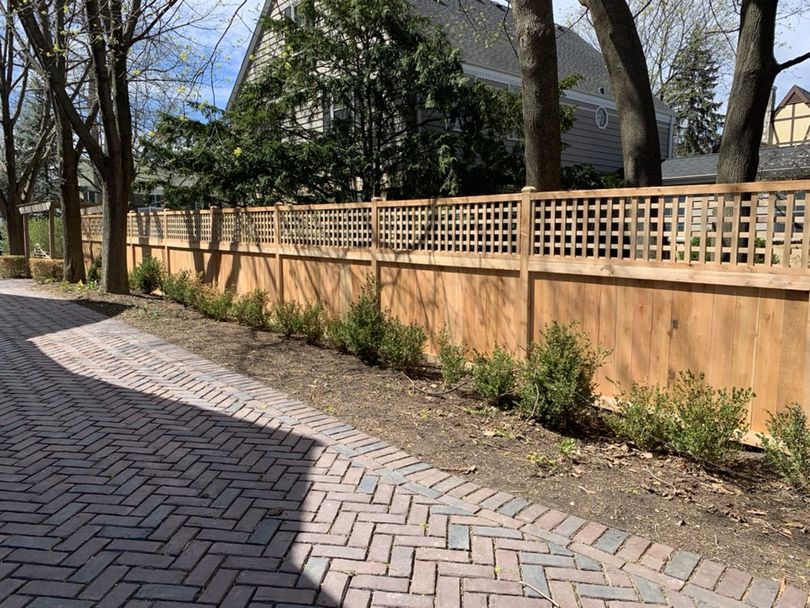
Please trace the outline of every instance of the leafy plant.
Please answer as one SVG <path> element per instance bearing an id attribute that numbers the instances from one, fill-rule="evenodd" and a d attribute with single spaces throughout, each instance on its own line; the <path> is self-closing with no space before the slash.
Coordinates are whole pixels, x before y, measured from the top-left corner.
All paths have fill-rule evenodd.
<path id="1" fill-rule="evenodd" d="M 288 338 L 294 335 L 301 333 L 301 305 L 296 302 L 285 302 L 277 301 L 272 304 L 270 315 L 270 326 L 272 330 L 282 334 Z"/>
<path id="2" fill-rule="evenodd" d="M 36 281 L 41 283 L 62 281 L 64 276 L 64 265 L 63 260 L 59 259 L 41 258 L 30 258 L 29 263 L 30 271 L 32 278 Z"/>
<path id="3" fill-rule="evenodd" d="M 87 271 L 87 278 L 88 282 L 92 282 L 96 283 L 100 282 L 101 278 L 102 259 L 98 257 L 93 258 L 89 267 Z"/>
<path id="4" fill-rule="evenodd" d="M 258 329 L 262 329 L 266 327 L 268 322 L 267 308 L 268 296 L 266 292 L 261 290 L 254 290 L 235 299 L 232 305 L 231 312 L 231 316 L 239 323 L 246 326 Z"/>
<path id="5" fill-rule="evenodd" d="M 218 321 L 223 321 L 228 319 L 234 299 L 234 295 L 232 291 L 218 289 L 215 285 L 202 284 L 197 287 L 196 294 L 194 301 L 194 307 L 203 315 Z"/>
<path id="6" fill-rule="evenodd" d="M 438 358 L 440 363 L 443 383 L 447 386 L 454 386 L 461 382 L 468 374 L 466 355 L 467 353 L 465 347 L 453 343 L 447 328 L 443 328 L 438 337 Z"/>
<path id="7" fill-rule="evenodd" d="M 426 334 L 422 328 L 414 324 L 409 325 L 402 323 L 395 319 L 386 319 L 382 340 L 380 344 L 378 356 L 381 364 L 394 369 L 407 370 L 414 369 L 423 359 L 424 355 L 423 351 L 426 340 Z"/>
<path id="8" fill-rule="evenodd" d="M 29 272 L 28 265 L 24 256 L 8 255 L 0 255 L 0 278 L 24 278 L 28 276 Z"/>
<path id="9" fill-rule="evenodd" d="M 384 339 L 386 328 L 386 316 L 380 308 L 380 297 L 379 288 L 370 280 L 362 290 L 359 297 L 339 319 L 334 320 L 330 333 L 338 348 L 355 355 L 368 364 L 376 364 L 380 362 L 380 349 Z"/>
<path id="10" fill-rule="evenodd" d="M 553 428 L 564 428 L 578 424 L 589 406 L 593 404 L 595 390 L 594 375 L 606 356 L 605 352 L 593 347 L 587 335 L 576 328 L 575 324 L 567 325 L 553 323 L 542 332 L 541 341 L 530 347 L 522 372 L 520 395 L 522 407 L 543 424 Z"/>
<path id="11" fill-rule="evenodd" d="M 619 411 L 623 418 L 608 417 L 609 423 L 618 434 L 643 448 L 673 452 L 703 463 L 720 463 L 739 449 L 738 443 L 743 436 L 743 422 L 748 403 L 755 395 L 750 389 L 715 389 L 707 383 L 703 374 L 696 374 L 690 371 L 682 371 L 671 390 L 635 384 L 628 393 L 619 399 Z"/>
<path id="12" fill-rule="evenodd" d="M 303 308 L 300 313 L 299 329 L 301 334 L 305 337 L 306 341 L 311 344 L 316 344 L 321 342 L 324 336 L 326 321 L 324 309 L 321 303 L 317 302 L 313 304 Z"/>
<path id="13" fill-rule="evenodd" d="M 641 449 L 651 451 L 664 451 L 676 425 L 674 408 L 672 407 L 669 393 L 657 386 L 651 386 L 644 384 L 633 384 L 629 391 L 619 396 L 616 401 L 618 413 L 606 415 L 606 422 L 619 437 L 631 441 Z"/>
<path id="14" fill-rule="evenodd" d="M 762 446 L 767 460 L 789 483 L 798 489 L 805 490 L 810 490 L 810 429 L 807 416 L 799 404 L 793 403 L 785 409 L 771 416 L 767 424 L 767 430 L 771 437 L 760 435 Z"/>
<path id="15" fill-rule="evenodd" d="M 194 306 L 201 282 L 198 278 L 193 277 L 190 272 L 185 270 L 175 274 L 168 274 L 164 276 L 162 281 L 161 290 L 165 298 L 187 306 Z"/>
<path id="16" fill-rule="evenodd" d="M 130 283 L 141 292 L 145 294 L 151 294 L 161 287 L 163 282 L 164 270 L 161 261 L 152 256 L 145 256 L 140 264 L 133 269 L 130 275 Z"/>
<path id="17" fill-rule="evenodd" d="M 502 407 L 511 404 L 514 398 L 517 384 L 518 365 L 514 358 L 506 351 L 497 346 L 489 356 L 477 354 L 473 362 L 472 375 L 476 391 L 490 404 Z"/>

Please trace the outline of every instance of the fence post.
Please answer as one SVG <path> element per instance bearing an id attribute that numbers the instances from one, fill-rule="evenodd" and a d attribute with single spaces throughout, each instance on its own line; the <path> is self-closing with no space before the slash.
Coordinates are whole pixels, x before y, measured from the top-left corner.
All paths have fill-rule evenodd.
<path id="1" fill-rule="evenodd" d="M 275 280 L 274 283 L 277 301 L 284 302 L 283 258 L 282 257 L 281 211 L 282 207 L 281 203 L 276 203 L 274 207 L 274 234 L 276 269 L 274 276 Z"/>
<path id="2" fill-rule="evenodd" d="M 379 216 L 378 214 L 379 204 L 383 199 L 380 197 L 372 197 L 371 202 L 371 245 L 370 249 L 371 271 L 375 285 L 379 288 L 381 278 L 380 273 L 377 255 L 379 248 Z"/>
<path id="3" fill-rule="evenodd" d="M 531 195 L 538 190 L 532 186 L 526 186 L 521 191 L 519 218 L 519 239 L 520 271 L 520 315 L 518 323 L 518 347 L 527 352 L 532 340 L 533 326 L 533 298 L 531 280 L 529 269 L 529 259 L 532 247 L 532 225 L 533 219 Z"/>
<path id="4" fill-rule="evenodd" d="M 164 208 L 163 213 L 163 233 L 162 233 L 164 245 L 164 263 L 167 274 L 171 274 L 171 270 L 170 255 L 168 241 L 168 210 Z"/>

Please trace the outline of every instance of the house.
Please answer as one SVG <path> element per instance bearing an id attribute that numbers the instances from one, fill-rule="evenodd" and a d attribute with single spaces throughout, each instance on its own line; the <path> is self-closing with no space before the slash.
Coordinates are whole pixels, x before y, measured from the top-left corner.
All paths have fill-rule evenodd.
<path id="1" fill-rule="evenodd" d="M 565 147 L 562 154 L 562 166 L 589 164 L 604 172 L 622 170 L 623 161 L 617 107 L 611 94 L 608 73 L 601 53 L 572 30 L 557 26 L 558 61 L 560 78 L 575 74 L 581 77 L 580 83 L 565 92 L 563 102 L 576 107 L 574 125 L 563 137 Z M 443 27 L 451 43 L 461 51 L 464 73 L 495 87 L 518 91 L 521 83 L 520 69 L 514 45 L 514 31 L 511 11 L 507 6 L 490 0 L 409 0 L 417 12 Z M 264 61 L 274 53 L 276 41 L 271 33 L 263 28 L 260 19 L 248 47 L 231 95 L 231 101 L 238 95 L 242 83 L 250 80 L 260 71 Z M 671 157 L 674 114 L 665 104 L 656 99 L 656 115 L 663 159 Z M 295 0 L 267 0 L 262 13 L 276 19 L 284 15 L 295 18 Z M 324 116 L 319 123 L 329 119 Z"/>
<path id="2" fill-rule="evenodd" d="M 774 107 L 775 91 L 774 87 L 771 97 L 771 101 L 763 132 L 763 143 L 774 146 L 791 146 L 810 142 L 810 91 L 795 84 L 788 92 L 778 105 Z"/>

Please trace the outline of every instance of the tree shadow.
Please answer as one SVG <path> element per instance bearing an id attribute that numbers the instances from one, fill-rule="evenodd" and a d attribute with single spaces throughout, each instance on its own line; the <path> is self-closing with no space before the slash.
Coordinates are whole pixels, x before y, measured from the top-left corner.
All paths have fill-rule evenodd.
<path id="1" fill-rule="evenodd" d="M 87 606 L 116 605 L 207 605 L 240 606 L 248 604 L 339 605 L 342 597 L 319 588 L 329 564 L 312 539 L 301 541 L 301 534 L 327 534 L 333 521 L 317 511 L 327 492 L 313 490 L 313 483 L 339 483 L 346 467 L 333 466 L 337 455 L 313 438 L 294 433 L 272 408 L 284 405 L 286 397 L 271 390 L 150 337 L 131 340 L 117 322 L 67 301 L 34 296 L 10 282 L 0 282 L 0 505 L 0 603 L 21 606 L 36 598 L 42 605 Z"/>

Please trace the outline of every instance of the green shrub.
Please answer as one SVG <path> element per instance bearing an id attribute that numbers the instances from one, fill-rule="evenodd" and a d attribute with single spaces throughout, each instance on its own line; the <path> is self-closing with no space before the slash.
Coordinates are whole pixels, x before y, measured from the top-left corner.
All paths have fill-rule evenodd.
<path id="1" fill-rule="evenodd" d="M 130 275 L 130 284 L 144 294 L 152 294 L 162 286 L 164 274 L 163 266 L 160 260 L 152 256 L 145 256 L 140 264 L 133 269 Z"/>
<path id="2" fill-rule="evenodd" d="M 223 291 L 212 285 L 203 284 L 197 288 L 194 306 L 203 315 L 218 321 L 223 321 L 228 319 L 233 302 L 234 296 L 232 291 Z"/>
<path id="3" fill-rule="evenodd" d="M 380 362 L 383 366 L 406 371 L 413 369 L 421 363 L 424 357 L 423 351 L 426 340 L 426 335 L 423 329 L 416 325 L 406 325 L 395 319 L 386 319 L 382 340 L 379 347 L 378 357 Z"/>
<path id="4" fill-rule="evenodd" d="M 61 282 L 64 277 L 64 263 L 62 259 L 40 258 L 30 258 L 29 264 L 31 275 L 34 280 L 41 283 L 54 282 Z"/>
<path id="5" fill-rule="evenodd" d="M 761 237 L 756 237 L 754 245 L 758 249 L 765 249 L 767 244 L 766 240 Z M 754 253 L 754 264 L 765 264 L 765 253 Z M 771 265 L 773 266 L 781 264 L 781 259 L 777 254 L 772 252 L 771 255 Z"/>
<path id="6" fill-rule="evenodd" d="M 24 278 L 29 276 L 29 270 L 27 262 L 24 256 L 10 255 L 0 255 L 0 278 Z"/>
<path id="7" fill-rule="evenodd" d="M 607 354 L 593 347 L 587 335 L 577 329 L 575 324 L 565 325 L 554 323 L 543 330 L 540 343 L 530 346 L 522 371 L 520 395 L 522 407 L 544 425 L 558 429 L 579 424 L 587 409 L 593 404 L 595 396 L 594 376 Z"/>
<path id="8" fill-rule="evenodd" d="M 617 436 L 633 442 L 640 449 L 652 451 L 666 451 L 668 439 L 676 429 L 675 416 L 668 393 L 659 387 L 642 384 L 634 384 L 628 392 L 618 397 L 616 401 L 619 413 L 606 415 L 606 421 Z"/>
<path id="9" fill-rule="evenodd" d="M 379 288 L 370 281 L 362 290 L 359 297 L 338 320 L 333 321 L 334 325 L 331 332 L 333 338 L 340 349 L 355 355 L 365 362 L 372 365 L 380 363 L 380 349 L 385 336 L 386 324 L 386 316 L 380 308 L 380 297 Z"/>
<path id="10" fill-rule="evenodd" d="M 473 362 L 472 375 L 476 391 L 487 401 L 491 404 L 499 406 L 505 406 L 511 404 L 514 398 L 517 384 L 518 365 L 514 358 L 506 351 L 497 346 L 489 356 L 477 354 Z"/>
<path id="11" fill-rule="evenodd" d="M 240 324 L 254 328 L 261 329 L 267 327 L 268 321 L 267 309 L 268 296 L 266 292 L 261 290 L 256 290 L 238 297 L 234 300 L 231 311 L 231 316 Z"/>
<path id="12" fill-rule="evenodd" d="M 307 342 L 311 344 L 316 344 L 322 341 L 325 333 L 326 321 L 324 310 L 322 305 L 317 302 L 304 308 L 300 312 L 299 328 L 300 334 L 304 336 Z"/>
<path id="13" fill-rule="evenodd" d="M 301 333 L 302 327 L 301 323 L 302 313 L 302 308 L 300 304 L 296 302 L 283 302 L 277 301 L 272 306 L 270 313 L 270 317 L 271 321 L 270 326 L 272 330 L 282 334 L 288 338 Z"/>
<path id="14" fill-rule="evenodd" d="M 663 389 L 635 386 L 619 400 L 620 413 L 630 416 L 626 421 L 613 420 L 611 424 L 620 436 L 631 440 L 646 449 L 659 449 L 673 452 L 703 463 L 718 463 L 725 460 L 739 449 L 738 443 L 743 435 L 743 423 L 748 404 L 755 394 L 749 389 L 716 390 L 707 383 L 703 374 L 683 371 L 669 391 Z"/>
<path id="15" fill-rule="evenodd" d="M 194 278 L 189 271 L 184 270 L 179 273 L 171 275 L 167 274 L 163 278 L 161 290 L 165 298 L 187 306 L 194 306 L 198 290 L 199 290 L 200 281 Z"/>
<path id="16" fill-rule="evenodd" d="M 810 490 L 810 428 L 807 417 L 800 405 L 795 403 L 790 405 L 784 410 L 772 415 L 767 425 L 767 430 L 771 437 L 760 436 L 767 461 L 790 483 L 799 490 Z"/>
<path id="17" fill-rule="evenodd" d="M 101 279 L 101 273 L 102 261 L 100 257 L 97 257 L 92 259 L 91 263 L 87 271 L 87 278 L 88 282 L 99 283 Z"/>
<path id="18" fill-rule="evenodd" d="M 447 329 L 443 328 L 438 337 L 438 358 L 440 363 L 443 383 L 447 386 L 454 386 L 460 383 L 468 374 L 466 355 L 466 350 L 463 346 L 454 344 Z"/>

